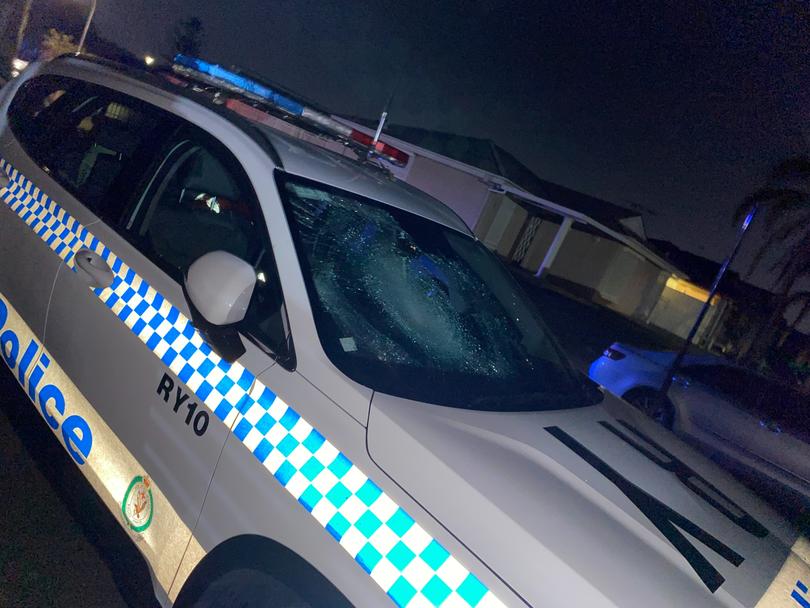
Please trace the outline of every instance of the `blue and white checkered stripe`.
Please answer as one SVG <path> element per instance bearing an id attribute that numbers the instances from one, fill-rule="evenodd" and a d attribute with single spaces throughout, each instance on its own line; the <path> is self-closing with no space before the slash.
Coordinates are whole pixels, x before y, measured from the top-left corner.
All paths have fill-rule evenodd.
<path id="1" fill-rule="evenodd" d="M 0 168 L 12 178 L 7 188 L 0 190 L 0 198 L 73 269 L 74 254 L 86 247 L 102 257 L 115 273 L 111 287 L 92 291 L 157 357 L 175 373 L 216 416 L 229 426 L 240 440 L 287 491 L 326 529 L 398 606 L 419 607 L 425 606 L 494 608 L 504 606 L 495 595 L 318 431 L 239 363 L 228 363 L 215 354 L 188 319 L 75 219 L 2 158 Z"/>

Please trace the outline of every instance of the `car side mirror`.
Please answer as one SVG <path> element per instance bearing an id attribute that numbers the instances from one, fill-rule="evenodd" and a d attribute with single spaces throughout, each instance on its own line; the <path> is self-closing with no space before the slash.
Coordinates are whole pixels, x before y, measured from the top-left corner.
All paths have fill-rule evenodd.
<path id="1" fill-rule="evenodd" d="M 237 332 L 235 325 L 244 319 L 256 284 L 256 275 L 252 266 L 243 260 L 225 251 L 213 251 L 202 256 L 192 263 L 187 273 L 184 286 L 192 315 L 192 322 L 218 354 L 229 362 L 233 362 L 246 351 Z"/>
<path id="2" fill-rule="evenodd" d="M 204 255 L 190 265 L 186 278 L 186 289 L 191 302 L 208 323 L 218 326 L 234 324 L 244 319 L 256 282 L 255 270 L 245 261 L 225 251 L 213 251 Z"/>

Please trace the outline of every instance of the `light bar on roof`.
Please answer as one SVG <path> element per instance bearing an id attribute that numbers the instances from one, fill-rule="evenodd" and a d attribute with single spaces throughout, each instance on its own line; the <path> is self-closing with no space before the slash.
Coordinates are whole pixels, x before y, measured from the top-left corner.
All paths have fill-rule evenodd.
<path id="1" fill-rule="evenodd" d="M 391 163 L 401 166 L 407 164 L 409 158 L 406 153 L 381 141 L 374 142 L 371 137 L 336 120 L 330 116 L 305 105 L 256 81 L 215 64 L 181 54 L 177 54 L 174 59 L 173 69 L 179 73 L 231 91 L 280 110 L 292 116 L 297 117 L 325 132 L 342 140 L 359 144 L 368 149 L 369 153 L 383 158 Z"/>
<path id="2" fill-rule="evenodd" d="M 293 115 L 302 116 L 304 112 L 303 105 L 255 81 L 225 69 L 218 65 L 207 62 L 201 59 L 191 57 L 181 54 L 177 54 L 174 59 L 174 64 L 182 66 L 223 81 L 254 95 L 280 108 Z"/>

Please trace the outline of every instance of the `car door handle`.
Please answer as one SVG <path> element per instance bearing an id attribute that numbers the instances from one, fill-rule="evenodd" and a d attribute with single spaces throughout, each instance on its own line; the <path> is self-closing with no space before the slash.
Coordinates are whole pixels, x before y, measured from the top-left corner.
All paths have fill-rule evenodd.
<path id="1" fill-rule="evenodd" d="M 763 428 L 774 433 L 781 433 L 782 431 L 781 427 L 776 421 L 764 418 L 759 421 L 759 426 Z"/>
<path id="2" fill-rule="evenodd" d="M 112 284 L 115 276 L 113 272 L 105 261 L 96 252 L 86 249 L 82 249 L 76 253 L 74 260 L 75 265 L 86 282 L 93 288 L 107 288 Z"/>

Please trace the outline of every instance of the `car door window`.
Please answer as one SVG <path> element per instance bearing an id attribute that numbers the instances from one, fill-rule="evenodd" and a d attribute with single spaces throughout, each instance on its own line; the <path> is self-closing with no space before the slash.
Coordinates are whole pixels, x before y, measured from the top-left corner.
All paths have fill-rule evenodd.
<path id="1" fill-rule="evenodd" d="M 247 314 L 239 329 L 272 354 L 289 357 L 288 328 L 283 308 L 283 299 L 268 237 L 257 199 L 247 177 L 234 157 L 218 142 L 194 127 L 182 127 L 166 147 L 150 184 L 133 208 L 126 223 L 126 233 L 141 251 L 175 280 L 182 283 L 190 265 L 206 253 L 219 250 L 228 252 L 246 261 L 254 267 L 257 281 Z"/>
<path id="2" fill-rule="evenodd" d="M 768 391 L 768 398 L 772 404 L 773 417 L 784 430 L 798 434 L 806 440 L 810 440 L 810 396 L 804 395 L 792 389 L 772 383 Z"/>
<path id="3" fill-rule="evenodd" d="M 810 429 L 810 406 L 806 397 L 769 379 L 744 369 L 721 365 L 696 365 L 684 367 L 684 372 L 690 379 L 698 381 L 716 391 L 724 398 L 752 415 L 767 421 L 777 421 L 785 425 L 805 433 Z"/>
<path id="4" fill-rule="evenodd" d="M 699 382 L 717 393 L 728 401 L 752 415 L 762 415 L 762 394 L 765 388 L 757 376 L 745 370 L 724 365 L 694 365 L 684 367 L 683 373 L 692 380 Z"/>
<path id="5" fill-rule="evenodd" d="M 191 263 L 206 253 L 215 250 L 224 250 L 244 260 L 255 259 L 261 246 L 261 239 L 255 238 L 257 230 L 252 208 L 246 203 L 238 185 L 219 160 L 206 148 L 188 142 L 179 154 L 159 188 L 138 231 L 138 235 L 148 253 L 176 279 L 181 280 Z"/>
<path id="6" fill-rule="evenodd" d="M 42 76 L 25 83 L 13 103 L 9 113 L 12 130 L 28 154 L 63 187 L 99 216 L 106 219 L 115 218 L 123 209 L 122 198 L 116 190 L 120 180 L 146 147 L 154 147 L 164 122 L 164 114 L 157 109 L 106 88 L 62 77 Z"/>

